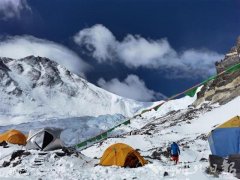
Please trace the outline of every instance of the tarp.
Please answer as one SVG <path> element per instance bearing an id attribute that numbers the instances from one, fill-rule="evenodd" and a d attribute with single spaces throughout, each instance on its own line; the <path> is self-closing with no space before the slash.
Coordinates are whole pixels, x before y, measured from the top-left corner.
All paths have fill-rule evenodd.
<path id="1" fill-rule="evenodd" d="M 231 173 L 238 178 L 240 178 L 240 154 L 235 154 L 237 155 L 229 155 L 229 157 L 228 158 L 224 158 L 219 156 L 213 155 L 209 155 L 209 159 L 210 167 L 211 167 L 210 169 L 212 173 L 215 173 L 219 171 L 223 171 Z"/>
<path id="2" fill-rule="evenodd" d="M 208 138 L 209 143 L 212 154 L 215 155 L 222 157 L 226 157 L 232 154 L 240 154 L 240 117 L 238 116 L 236 116 L 223 124 L 214 129 L 210 134 Z"/>
<path id="3" fill-rule="evenodd" d="M 194 97 L 198 88 L 199 87 L 196 87 L 186 92 L 185 95 L 192 97 Z"/>

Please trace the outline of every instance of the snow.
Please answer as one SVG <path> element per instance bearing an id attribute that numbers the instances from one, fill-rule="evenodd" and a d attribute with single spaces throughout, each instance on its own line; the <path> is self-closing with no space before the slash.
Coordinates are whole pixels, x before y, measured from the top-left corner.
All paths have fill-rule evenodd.
<path id="1" fill-rule="evenodd" d="M 30 56 L 22 59 L 18 59 L 0 58 L 0 60 L 11 70 L 7 72 L 0 68 L 0 99 L 1 103 L 0 112 L 0 124 L 5 125 L 16 124 L 38 120 L 43 120 L 53 118 L 64 118 L 88 116 L 96 116 L 110 114 L 110 115 L 121 114 L 126 117 L 131 117 L 139 110 L 152 105 L 152 102 L 140 102 L 115 95 L 100 88 L 88 82 L 82 78 L 70 72 L 65 68 L 46 58 Z M 8 120 L 5 119 L 6 116 Z"/>
<path id="2" fill-rule="evenodd" d="M 54 127 L 63 129 L 61 136 L 62 139 L 65 144 L 65 145 L 70 146 L 74 145 L 88 138 L 90 138 L 97 135 L 106 130 L 125 121 L 125 117 L 119 114 L 115 114 L 117 115 L 103 115 L 96 117 L 92 117 L 88 116 L 84 117 L 66 118 L 60 119 L 62 118 L 56 118 L 39 121 L 29 122 L 17 124 L 8 125 L 4 126 L 0 126 L 0 133 L 2 133 L 10 129 L 17 129 L 26 134 L 28 134 L 30 128 L 31 129 L 37 129 L 47 127 Z"/>
<path id="3" fill-rule="evenodd" d="M 192 124 L 190 124 L 186 125 L 184 131 L 190 133 L 196 132 L 207 133 L 211 131 L 215 127 L 234 117 L 238 115 L 240 115 L 240 97 L 237 97 L 237 98 L 227 104 L 228 105 L 221 106 L 210 112 L 202 115 L 197 119 L 194 120 Z"/>
<path id="4" fill-rule="evenodd" d="M 171 100 L 166 103 L 165 103 L 161 106 L 160 107 L 156 112 L 153 109 L 151 112 L 147 112 L 143 114 L 143 117 L 149 118 L 151 117 L 155 117 L 155 118 L 163 116 L 165 114 L 166 114 L 171 111 L 176 111 L 182 109 L 186 109 L 190 105 L 196 100 L 196 95 L 193 97 L 186 96 L 184 97 L 179 99 Z M 158 103 L 160 104 L 163 102 Z"/>
<path id="5" fill-rule="evenodd" d="M 208 155 L 211 153 L 209 147 L 208 142 L 195 138 L 202 134 L 207 135 L 216 125 L 220 124 L 233 117 L 240 114 L 240 96 L 227 104 L 222 106 L 216 107 L 211 111 L 201 114 L 196 118 L 192 120 L 190 124 L 184 122 L 180 123 L 175 126 L 171 126 L 166 128 L 159 127 L 159 131 L 151 135 L 127 135 L 121 138 L 111 138 L 103 142 L 100 148 L 96 145 L 82 151 L 86 155 L 90 157 L 96 157 L 100 158 L 107 147 L 112 144 L 121 142 L 129 145 L 136 149 L 140 149 L 141 154 L 145 156 L 149 155 L 152 149 L 157 148 L 161 148 L 165 149 L 171 142 L 176 141 L 184 141 L 192 148 L 188 149 L 181 148 L 182 152 L 180 158 L 180 163 L 179 167 L 171 164 L 171 162 L 166 162 L 168 167 L 167 168 L 163 162 L 156 161 L 152 164 L 147 165 L 147 166 L 143 168 L 149 168 L 150 165 L 152 169 L 146 172 L 148 172 L 146 176 L 142 176 L 139 172 L 137 175 L 138 179 L 150 178 L 157 178 L 154 173 L 158 174 L 158 178 L 162 176 L 163 172 L 166 171 L 171 174 L 172 178 L 181 179 L 208 179 L 213 177 L 206 175 L 204 172 L 209 163 L 205 162 L 199 162 L 202 157 L 208 159 Z M 152 113 L 153 115 L 158 117 L 165 114 L 170 111 L 167 107 L 164 114 L 163 109 Z M 227 173 L 219 175 L 221 179 L 231 179 L 235 177 L 233 177 Z M 183 166 L 185 163 L 190 165 L 190 169 L 184 169 Z M 176 101 L 180 102 L 185 100 L 190 102 L 188 98 L 184 98 Z M 175 107 L 170 108 L 172 109 L 178 109 L 178 103 L 175 103 Z M 169 106 L 166 102 L 166 107 Z M 148 116 L 153 116 L 148 113 Z M 174 104 L 173 102 L 169 102 Z"/>
<path id="6" fill-rule="evenodd" d="M 116 180 L 129 179 L 162 179 L 164 172 L 168 172 L 169 176 L 164 177 L 164 179 L 194 179 L 198 180 L 212 179 L 216 179 L 214 176 L 206 174 L 205 170 L 208 166 L 208 162 L 201 162 L 200 159 L 204 158 L 208 159 L 208 155 L 211 153 L 207 141 L 197 137 L 202 135 L 206 136 L 215 126 L 222 123 L 236 115 L 240 115 L 240 96 L 224 105 L 209 105 L 210 109 L 205 109 L 199 106 L 192 120 L 182 121 L 180 118 L 176 125 L 172 125 L 177 117 L 187 114 L 190 110 L 188 107 L 196 98 L 182 97 L 184 98 L 170 101 L 161 107 L 156 111 L 148 112 L 148 114 L 132 120 L 130 125 L 117 128 L 112 135 L 122 135 L 117 137 L 113 137 L 106 140 L 101 144 L 98 143 L 82 151 L 83 154 L 79 157 L 70 156 L 59 158 L 54 158 L 54 151 L 48 153 L 45 158 L 44 165 L 39 166 L 37 169 L 32 167 L 33 161 L 39 156 L 37 151 L 31 151 L 31 155 L 22 159 L 22 163 L 15 167 L 0 168 L 0 178 L 11 178 L 9 177 L 28 179 L 36 179 L 40 177 L 44 179 L 112 179 Z M 142 167 L 132 169 L 128 168 L 96 166 L 105 149 L 112 144 L 117 142 L 126 143 L 139 151 L 150 163 Z M 162 156 L 160 160 L 149 158 L 154 150 L 160 150 L 164 151 L 172 141 L 179 142 L 181 152 L 180 159 L 180 163 L 176 165 L 166 157 Z M 95 131 L 104 124 L 104 128 L 108 128 L 115 122 L 122 119 L 114 116 L 114 118 L 110 116 L 106 117 L 103 116 L 99 118 L 85 118 L 83 127 L 87 126 Z M 72 128 L 79 125 L 78 119 L 56 120 L 42 121 L 36 124 L 28 123 L 15 126 L 26 130 L 43 123 L 42 125 L 51 124 Z M 10 148 L 5 149 L 0 146 L 0 164 L 9 158 L 5 156 L 15 150 L 24 148 L 25 147 L 10 145 Z M 235 179 L 232 174 L 226 173 L 219 174 L 219 179 Z M 22 169 L 26 169 L 28 173 L 22 174 L 17 173 Z M 140 133 L 130 135 L 129 132 L 135 130 Z M 1 126 L 0 131 L 9 128 L 9 126 Z M 74 133 L 66 133 L 70 136 L 67 138 L 74 138 Z M 170 113 L 178 110 L 179 116 Z M 154 129 L 148 128 L 149 124 L 154 124 Z M 144 130 L 149 130 L 150 134 L 144 133 Z M 85 132 L 84 128 L 79 131 Z M 191 147 L 187 149 L 186 145 Z M 111 118 L 115 119 L 113 122 Z M 167 121 L 163 118 L 166 117 Z"/>

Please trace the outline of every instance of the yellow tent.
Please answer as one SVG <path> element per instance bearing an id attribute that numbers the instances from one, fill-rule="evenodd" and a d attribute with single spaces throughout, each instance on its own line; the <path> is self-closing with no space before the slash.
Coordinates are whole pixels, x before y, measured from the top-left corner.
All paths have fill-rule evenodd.
<path id="1" fill-rule="evenodd" d="M 1 134 L 0 135 L 0 142 L 6 141 L 7 142 L 12 144 L 25 145 L 26 145 L 26 136 L 22 133 L 20 131 L 16 130 L 13 129 L 13 130 L 6 131 L 5 133 Z"/>
<path id="2" fill-rule="evenodd" d="M 140 154 L 140 153 L 135 150 L 131 147 L 125 144 L 121 143 L 116 143 L 107 148 L 103 154 L 100 160 L 100 165 L 106 166 L 110 166 L 115 165 L 123 167 L 136 167 L 145 165 L 147 162 Z"/>
<path id="3" fill-rule="evenodd" d="M 240 117 L 238 116 L 236 116 L 232 118 L 226 122 L 218 126 L 217 128 L 225 128 L 236 127 L 240 127 Z"/>

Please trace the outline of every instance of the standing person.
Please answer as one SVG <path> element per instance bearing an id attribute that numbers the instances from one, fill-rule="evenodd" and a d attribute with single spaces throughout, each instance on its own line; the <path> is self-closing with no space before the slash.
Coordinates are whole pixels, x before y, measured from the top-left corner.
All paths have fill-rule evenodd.
<path id="1" fill-rule="evenodd" d="M 176 144 L 178 143 L 173 142 L 171 145 L 171 157 L 174 162 L 175 160 L 175 164 L 177 164 L 179 160 L 180 150 L 178 145 Z"/>

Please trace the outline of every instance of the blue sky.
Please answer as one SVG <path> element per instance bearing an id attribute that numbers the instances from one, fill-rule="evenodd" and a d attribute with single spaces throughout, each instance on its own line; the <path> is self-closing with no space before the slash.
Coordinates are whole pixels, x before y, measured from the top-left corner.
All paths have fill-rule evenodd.
<path id="1" fill-rule="evenodd" d="M 237 37 L 240 33 L 240 0 L 234 0 L 50 0 L 46 1 L 38 0 L 0 0 L 0 56 L 11 56 L 17 58 L 29 54 L 46 56 L 55 60 L 61 64 L 83 76 L 89 81 L 101 87 L 120 95 L 144 101 L 161 100 L 162 94 L 170 96 L 183 90 L 199 82 L 214 73 L 214 62 L 221 59 L 226 52 L 233 46 Z M 14 48 L 18 48 L 18 52 L 12 52 Z M 57 54 L 60 48 L 61 54 Z"/>

